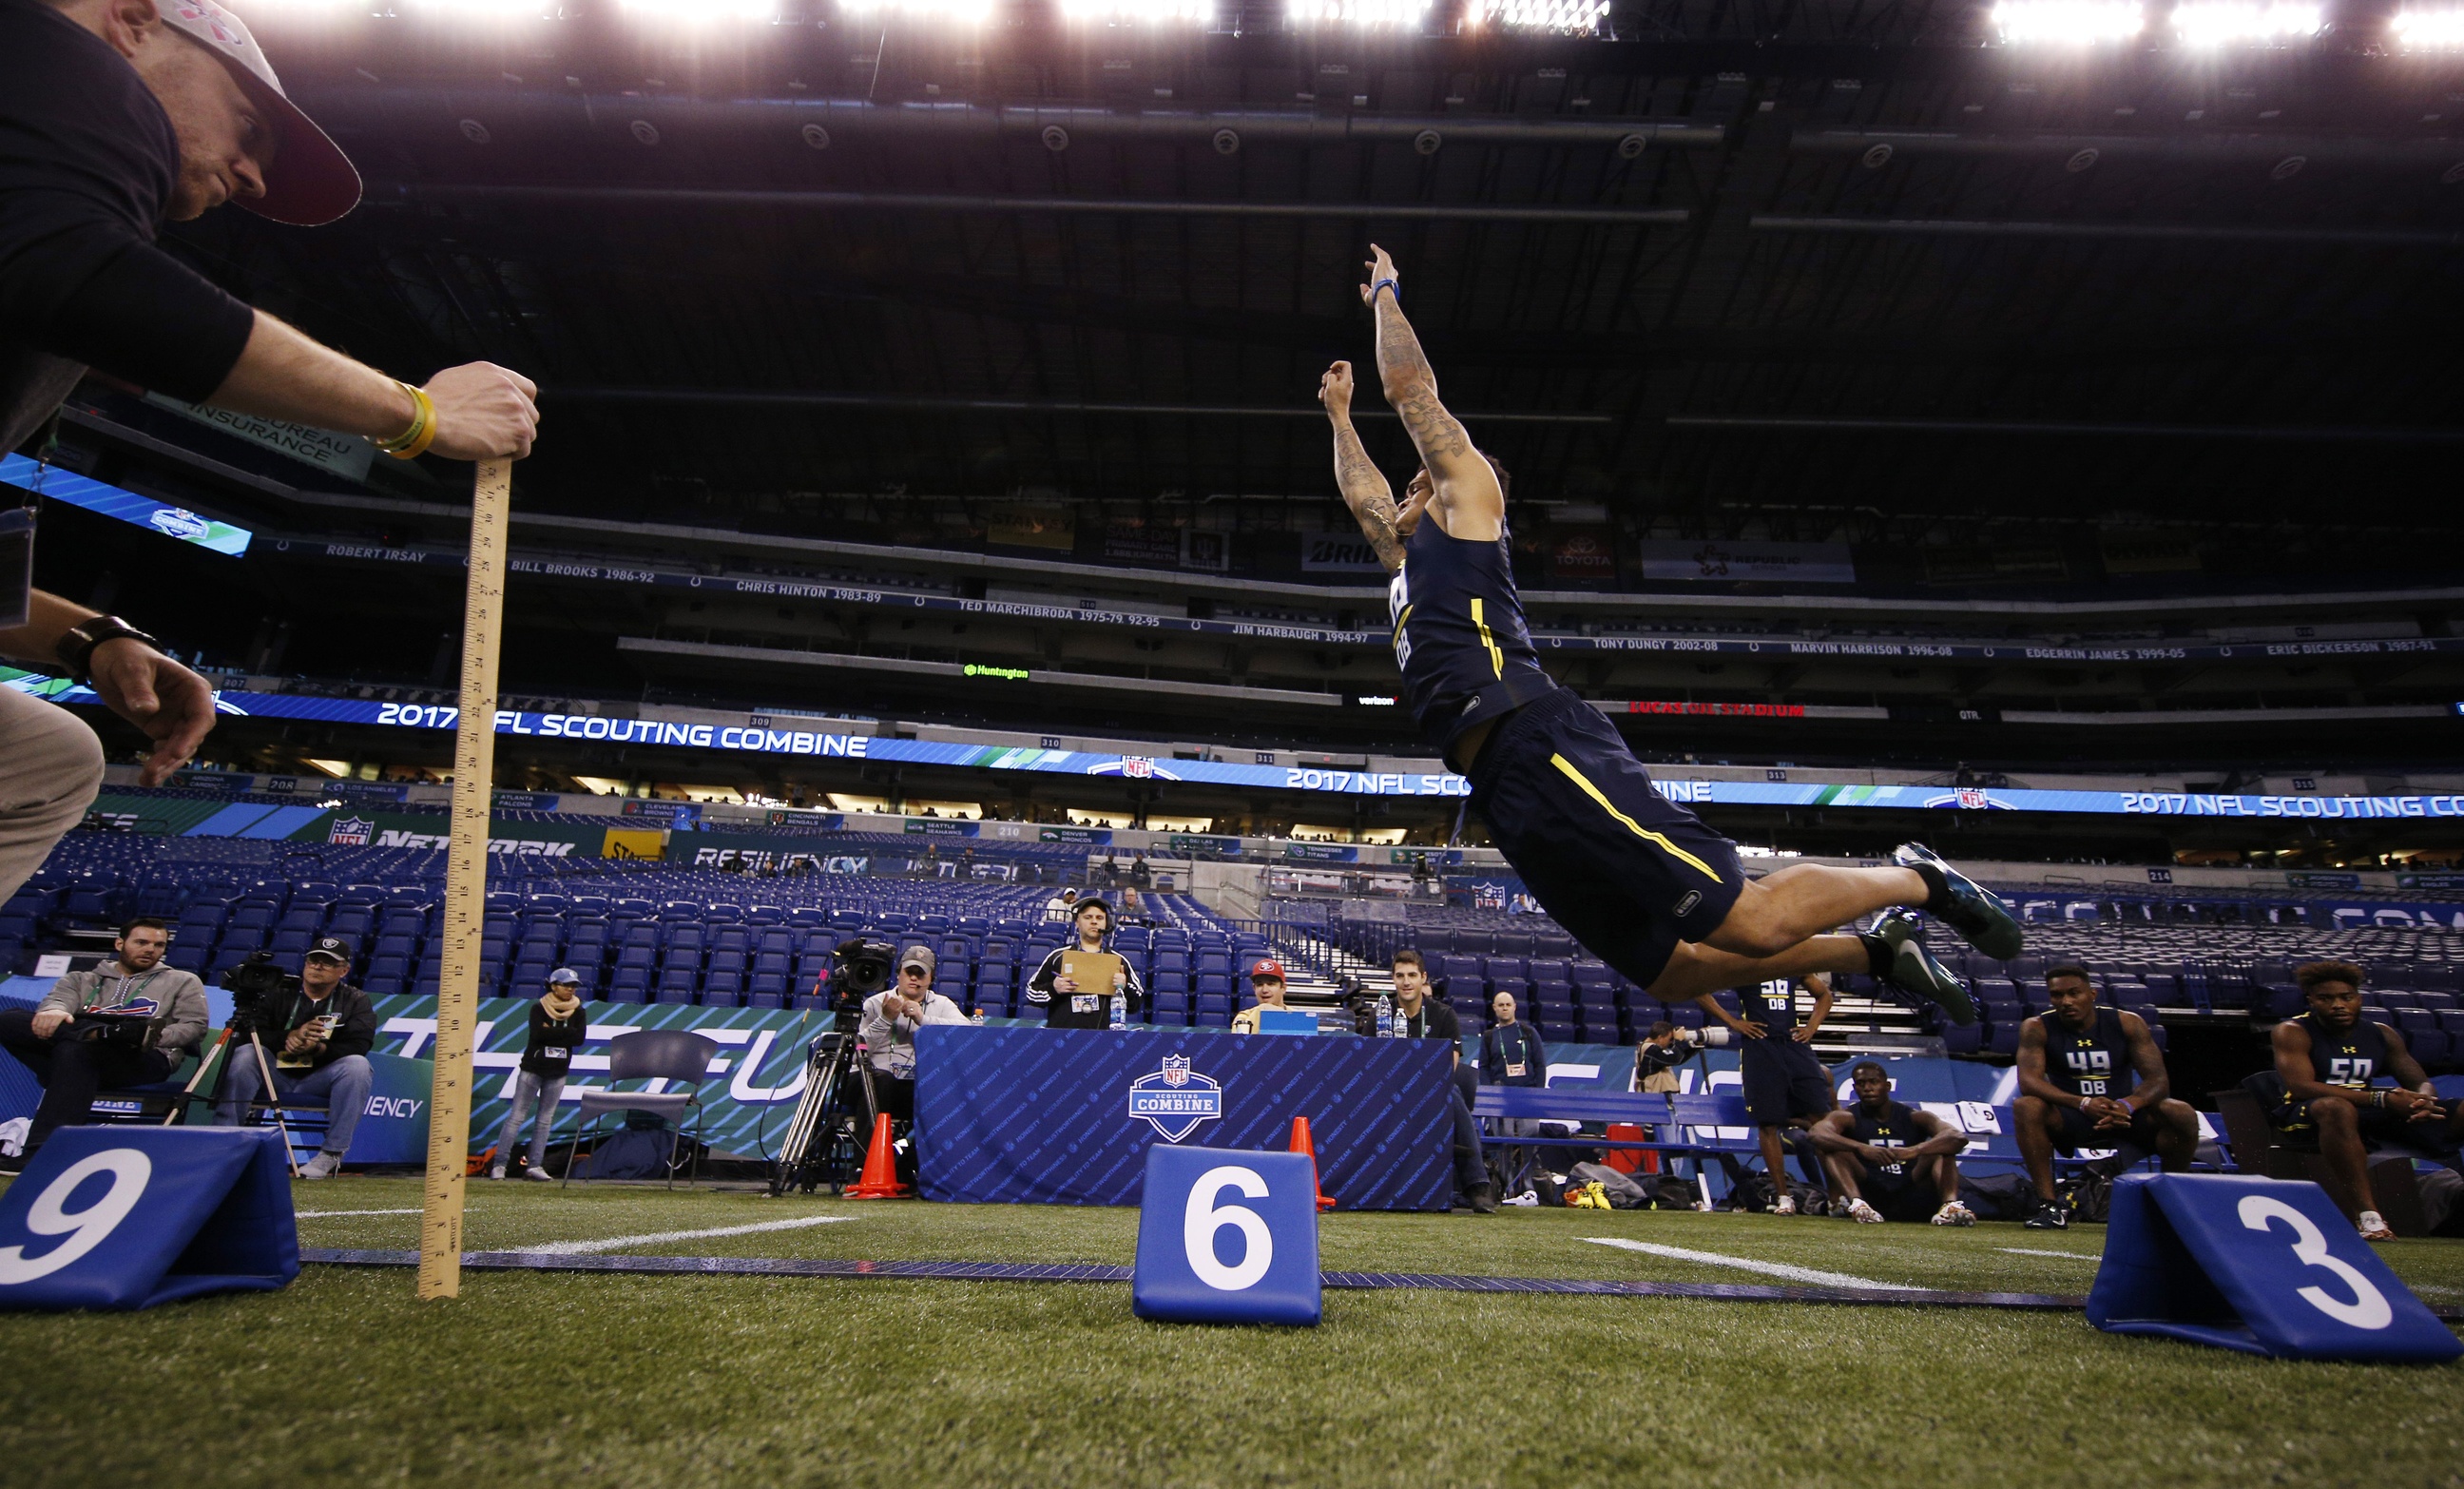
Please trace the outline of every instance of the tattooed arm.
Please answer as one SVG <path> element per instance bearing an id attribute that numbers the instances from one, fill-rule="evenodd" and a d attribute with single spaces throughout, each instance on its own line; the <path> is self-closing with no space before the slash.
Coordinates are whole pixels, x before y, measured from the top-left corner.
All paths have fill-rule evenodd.
<path id="1" fill-rule="evenodd" d="M 1401 308 L 1399 282 L 1392 258 L 1374 244 L 1368 282 L 1361 292 L 1375 320 L 1375 348 L 1383 393 L 1403 422 L 1435 486 L 1430 503 L 1450 537 L 1483 542 L 1503 530 L 1504 494 L 1493 469 L 1470 441 L 1466 432 L 1440 401 L 1435 375 Z"/>
<path id="2" fill-rule="evenodd" d="M 1402 541 L 1397 532 L 1397 510 L 1390 484 L 1368 456 L 1350 420 L 1350 406 L 1355 382 L 1350 363 L 1338 361 L 1323 375 L 1319 396 L 1332 425 L 1335 473 L 1340 492 L 1388 573 L 1398 571 L 1403 562 Z"/>

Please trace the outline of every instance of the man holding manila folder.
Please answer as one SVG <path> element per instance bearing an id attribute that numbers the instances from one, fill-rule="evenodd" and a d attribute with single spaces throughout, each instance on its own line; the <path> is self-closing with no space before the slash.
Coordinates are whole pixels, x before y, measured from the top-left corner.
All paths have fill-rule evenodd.
<path id="1" fill-rule="evenodd" d="M 1144 989 L 1135 970 L 1126 959 L 1104 945 L 1112 926 L 1111 907 L 1102 899 L 1088 897 L 1077 903 L 1071 921 L 1074 943 L 1050 952 L 1027 984 L 1026 1002 L 1045 1010 L 1047 1027 L 1087 1029 L 1121 1027 L 1138 1016 L 1144 1006 Z"/>

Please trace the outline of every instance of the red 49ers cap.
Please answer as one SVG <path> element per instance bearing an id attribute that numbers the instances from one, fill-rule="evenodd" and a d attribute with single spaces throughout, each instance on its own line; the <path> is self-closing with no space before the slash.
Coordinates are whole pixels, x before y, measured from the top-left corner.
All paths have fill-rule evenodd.
<path id="1" fill-rule="evenodd" d="M 1281 981 L 1287 980 L 1284 967 L 1279 961 L 1270 958 L 1261 960 L 1255 963 L 1248 971 L 1248 975 L 1253 981 L 1260 978 L 1271 978 Z"/>

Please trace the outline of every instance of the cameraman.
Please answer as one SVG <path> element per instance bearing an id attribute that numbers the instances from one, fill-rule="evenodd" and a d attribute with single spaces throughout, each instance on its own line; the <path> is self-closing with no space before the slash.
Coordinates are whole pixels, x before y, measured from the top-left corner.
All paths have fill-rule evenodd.
<path id="1" fill-rule="evenodd" d="M 1682 1090 L 1677 1069 L 1695 1055 L 1697 1049 L 1691 1030 L 1683 1030 L 1664 1018 L 1651 1024 L 1646 1037 L 1637 1044 L 1633 1090 L 1637 1092 L 1673 1094 Z"/>
<path id="2" fill-rule="evenodd" d="M 343 983 L 354 953 L 349 941 L 327 936 L 317 941 L 307 954 L 297 982 L 274 993 L 257 1034 L 273 1066 L 275 1098 L 285 1100 L 324 1099 L 330 1118 L 320 1152 L 300 1169 L 302 1179 L 328 1179 L 339 1169 L 373 1086 L 373 1068 L 367 1057 L 378 1025 L 372 1003 L 363 992 Z M 216 1112 L 218 1125 L 238 1125 L 259 1094 L 261 1079 L 255 1053 L 235 1037 L 228 1051 Z"/>
<path id="3" fill-rule="evenodd" d="M 114 944 L 115 960 L 58 979 L 35 1010 L 0 1010 L 0 1043 L 33 1074 L 45 1090 L 20 1156 L 0 1162 L 0 1173 L 17 1173 L 57 1126 L 84 1124 L 99 1089 L 161 1082 L 203 1038 L 209 1020 L 206 993 L 194 974 L 161 965 L 169 942 L 165 921 L 142 917 L 123 923 Z M 112 1026 L 134 1030 L 134 1020 L 80 1018 L 87 1011 L 123 1004 L 148 998 L 158 1006 L 135 1038 Z"/>
<path id="4" fill-rule="evenodd" d="M 931 988 L 937 965 L 935 954 L 923 945 L 912 945 L 901 954 L 895 985 L 865 1000 L 858 1031 L 871 1072 L 869 1084 L 876 1109 L 866 1117 L 867 1135 L 880 1113 L 913 1123 L 914 1113 L 914 1035 L 923 1024 L 964 1024 L 969 1022 L 957 1004 Z M 902 1182 L 916 1182 L 913 1142 L 899 1155 Z"/>

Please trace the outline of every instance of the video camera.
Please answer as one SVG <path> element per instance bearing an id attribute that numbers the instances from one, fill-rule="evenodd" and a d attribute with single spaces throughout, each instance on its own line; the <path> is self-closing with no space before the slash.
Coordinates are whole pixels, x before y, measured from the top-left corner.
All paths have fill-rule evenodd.
<path id="1" fill-rule="evenodd" d="M 226 970 L 219 985 L 232 994 L 233 1001 L 229 1025 L 235 1034 L 278 1035 L 283 1032 L 276 1026 L 283 1015 L 281 1004 L 303 988 L 299 977 L 276 967 L 271 952 L 261 951 L 251 954 L 245 961 Z"/>
<path id="2" fill-rule="evenodd" d="M 843 943 L 833 952 L 833 968 L 830 983 L 834 1008 L 841 1011 L 859 1009 L 866 999 L 887 988 L 895 980 L 898 950 L 890 942 L 861 936 Z"/>

